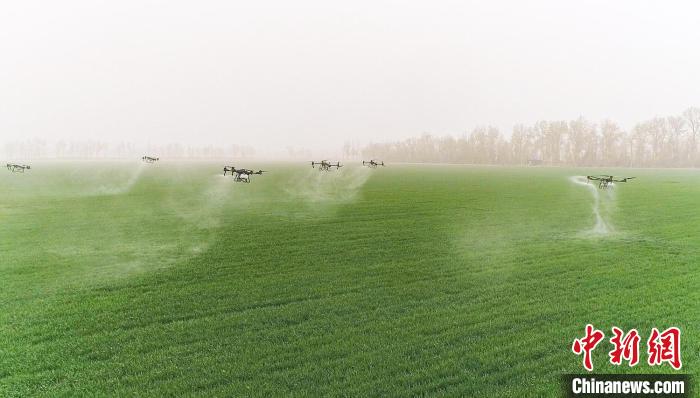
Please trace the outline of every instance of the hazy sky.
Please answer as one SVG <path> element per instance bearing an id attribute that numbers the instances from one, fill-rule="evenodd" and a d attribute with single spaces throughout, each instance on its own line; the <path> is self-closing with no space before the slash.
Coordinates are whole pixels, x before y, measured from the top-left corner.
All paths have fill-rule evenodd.
<path id="1" fill-rule="evenodd" d="M 538 119 L 613 118 L 626 127 L 644 118 L 679 113 L 688 106 L 700 104 L 700 7 L 697 2 L 645 1 L 308 1 L 95 1 L 21 1 L 4 1 L 0 13 L 0 138 L 4 141 L 22 137 L 127 140 L 140 142 L 239 143 L 270 149 L 288 147 L 335 148 L 351 138 L 359 142 L 392 140 L 427 133 L 459 135 L 477 125 L 493 124 L 509 132 L 514 123 L 531 123 Z"/>

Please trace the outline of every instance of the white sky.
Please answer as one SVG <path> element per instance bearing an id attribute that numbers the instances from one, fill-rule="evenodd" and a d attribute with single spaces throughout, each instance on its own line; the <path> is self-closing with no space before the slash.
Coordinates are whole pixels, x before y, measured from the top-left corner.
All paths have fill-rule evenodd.
<path id="1" fill-rule="evenodd" d="M 178 142 L 188 144 L 241 143 L 265 150 L 288 147 L 336 148 L 349 139 L 359 142 L 394 140 L 427 133 L 459 135 L 477 125 L 494 124 L 509 134 L 513 123 L 531 123 L 538 119 L 613 118 L 625 126 L 658 115 L 677 114 L 690 105 L 700 105 L 700 3 L 663 1 L 336 1 L 168 1 L 25 0 L 3 2 L 0 12 L 0 142 L 19 138 L 128 140 L 138 142 Z"/>

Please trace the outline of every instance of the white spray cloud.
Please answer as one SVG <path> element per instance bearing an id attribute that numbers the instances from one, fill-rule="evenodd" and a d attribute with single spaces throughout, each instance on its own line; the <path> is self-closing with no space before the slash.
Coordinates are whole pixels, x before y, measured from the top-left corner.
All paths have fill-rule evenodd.
<path id="1" fill-rule="evenodd" d="M 118 245 L 124 253 L 139 253 L 138 259 L 130 259 L 122 261 L 116 257 L 108 266 L 92 269 L 86 272 L 100 273 L 103 278 L 124 278 L 140 273 L 169 267 L 188 258 L 196 257 L 207 251 L 215 237 L 213 229 L 221 225 L 221 219 L 226 201 L 231 199 L 233 191 L 233 185 L 230 178 L 224 178 L 218 174 L 206 177 L 206 183 L 201 185 L 199 193 L 193 197 L 173 192 L 163 197 L 159 205 L 159 211 L 167 210 L 169 217 L 177 217 L 181 222 L 182 228 L 175 228 L 169 232 L 169 237 L 165 239 L 141 241 L 137 239 L 125 238 L 119 241 Z M 124 192 L 128 191 L 138 177 L 149 165 L 139 165 L 139 173 L 134 173 L 131 179 L 125 184 L 117 184 Z M 73 253 L 62 253 L 66 255 L 76 255 Z"/>
<path id="2" fill-rule="evenodd" d="M 170 196 L 166 198 L 166 203 L 173 209 L 173 213 L 184 221 L 197 227 L 203 229 L 215 228 L 221 225 L 221 216 L 228 201 L 234 200 L 233 196 L 234 187 L 233 178 L 218 174 L 207 177 L 207 182 L 196 199 L 196 203 L 182 202 L 175 196 Z"/>
<path id="3" fill-rule="evenodd" d="M 140 162 L 107 162 L 103 163 L 91 162 L 40 162 L 24 175 L 3 174 L 3 176 L 13 178 L 8 188 L 12 190 L 14 195 L 36 197 L 42 196 L 55 197 L 88 197 L 121 195 L 130 192 L 137 184 L 148 166 Z"/>
<path id="4" fill-rule="evenodd" d="M 108 184 L 102 184 L 91 194 L 96 195 L 118 195 L 128 193 L 138 181 L 144 170 L 145 164 L 141 162 L 130 168 L 128 173 L 120 179 L 106 178 L 103 180 L 111 182 Z M 102 177 L 104 172 L 99 176 Z"/>
<path id="5" fill-rule="evenodd" d="M 570 177 L 570 181 L 578 185 L 587 187 L 593 198 L 592 211 L 596 220 L 595 224 L 592 229 L 586 232 L 587 235 L 601 236 L 610 234 L 615 230 L 609 220 L 606 219 L 602 210 L 602 199 L 614 200 L 614 194 L 611 188 L 604 190 L 605 196 L 601 196 L 601 192 L 596 183 L 590 183 L 584 176 L 575 176 Z"/>
<path id="6" fill-rule="evenodd" d="M 296 176 L 290 179 L 288 186 L 285 187 L 285 192 L 289 195 L 295 198 L 318 204 L 327 203 L 346 203 L 353 202 L 370 176 L 372 171 L 367 168 L 361 167 L 344 167 L 337 170 L 332 170 L 327 172 L 316 169 L 310 169 L 305 173 Z"/>
<path id="7" fill-rule="evenodd" d="M 68 178 L 59 182 L 66 195 L 75 196 L 109 196 L 127 194 L 138 183 L 147 166 L 143 162 L 135 162 L 115 164 L 108 164 L 104 165 L 100 164 L 82 164 L 77 167 L 73 167 L 67 174 Z M 53 189 L 52 194 L 56 194 L 57 189 Z"/>

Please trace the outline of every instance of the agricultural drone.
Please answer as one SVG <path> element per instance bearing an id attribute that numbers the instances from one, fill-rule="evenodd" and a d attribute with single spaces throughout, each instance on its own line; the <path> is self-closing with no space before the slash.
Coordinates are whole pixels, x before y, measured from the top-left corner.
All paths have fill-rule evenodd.
<path id="1" fill-rule="evenodd" d="M 233 166 L 224 166 L 223 170 L 225 177 L 229 172 L 234 178 L 234 182 L 238 182 L 251 183 L 251 176 L 255 174 L 261 175 L 268 171 L 260 170 L 256 171 L 248 169 L 237 169 Z"/>
<path id="2" fill-rule="evenodd" d="M 323 160 L 319 162 L 315 161 L 311 161 L 312 168 L 315 168 L 316 165 L 318 165 L 320 171 L 330 171 L 331 167 L 335 167 L 338 169 L 343 166 L 338 162 L 335 164 L 330 163 L 328 160 Z"/>
<path id="3" fill-rule="evenodd" d="M 602 175 L 600 176 L 586 176 L 588 182 L 593 181 L 598 181 L 598 188 L 602 189 L 606 189 L 614 185 L 614 183 L 619 182 L 623 183 L 636 177 L 627 177 L 615 179 L 612 175 Z"/>
<path id="4" fill-rule="evenodd" d="M 372 159 L 369 161 L 363 161 L 363 166 L 366 166 L 370 168 L 376 168 L 379 166 L 385 167 L 383 166 L 385 166 L 383 161 L 380 161 Z"/>
<path id="5" fill-rule="evenodd" d="M 142 161 L 149 163 L 153 163 L 159 161 L 159 158 L 156 157 L 144 156 L 142 157 Z"/>
<path id="6" fill-rule="evenodd" d="M 6 164 L 7 169 L 13 172 L 19 172 L 24 173 L 25 170 L 28 170 L 32 168 L 28 165 L 11 164 L 7 163 L 9 164 Z"/>

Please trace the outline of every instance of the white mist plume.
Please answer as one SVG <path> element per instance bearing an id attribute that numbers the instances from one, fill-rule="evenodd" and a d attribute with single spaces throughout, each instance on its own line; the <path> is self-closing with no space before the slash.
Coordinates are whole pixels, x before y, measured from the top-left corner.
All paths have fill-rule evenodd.
<path id="1" fill-rule="evenodd" d="M 601 193 L 596 183 L 589 183 L 585 176 L 575 176 L 570 177 L 570 181 L 578 185 L 586 186 L 593 197 L 592 210 L 596 219 L 594 227 L 587 233 L 595 235 L 606 235 L 614 231 L 614 229 L 609 221 L 604 218 L 601 212 Z M 609 189 L 605 191 L 608 198 L 614 198 L 611 190 Z"/>
<path id="2" fill-rule="evenodd" d="M 361 167 L 344 167 L 337 170 L 332 170 L 327 172 L 316 169 L 310 169 L 305 173 L 292 178 L 289 185 L 285 188 L 285 192 L 291 196 L 315 203 L 327 203 L 331 202 L 347 203 L 353 201 L 370 176 L 372 171 L 367 168 Z"/>
<path id="3" fill-rule="evenodd" d="M 122 182 L 117 185 L 113 185 L 109 187 L 101 187 L 100 193 L 106 195 L 116 195 L 126 193 L 128 193 L 138 181 L 142 174 L 145 166 L 143 162 L 139 162 L 132 170 L 127 180 Z"/>
<path id="4" fill-rule="evenodd" d="M 88 172 L 81 168 L 73 172 L 71 176 L 72 182 L 79 186 L 84 186 L 88 184 L 89 188 L 83 190 L 82 195 L 89 196 L 102 196 L 119 195 L 127 193 L 134 187 L 139 180 L 145 169 L 146 165 L 142 161 L 126 167 L 119 167 L 97 168 Z"/>
<path id="5" fill-rule="evenodd" d="M 186 223 L 198 229 L 205 230 L 221 226 L 221 216 L 228 202 L 235 200 L 233 195 L 235 188 L 232 177 L 224 177 L 221 173 L 204 177 L 204 184 L 198 186 L 196 195 L 188 195 L 184 201 L 179 194 L 175 193 L 165 196 L 163 199 L 162 207 L 167 209 L 173 216 L 177 217 Z"/>

